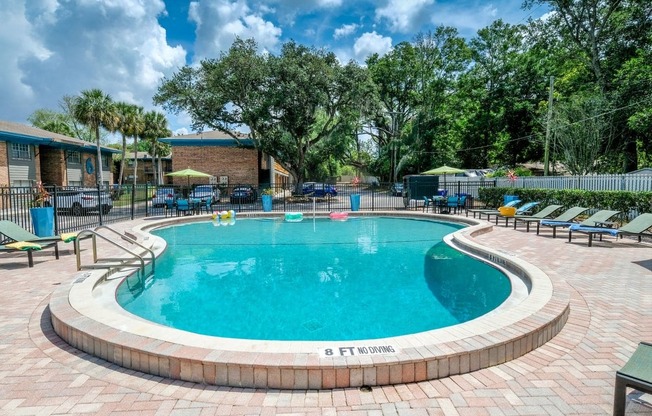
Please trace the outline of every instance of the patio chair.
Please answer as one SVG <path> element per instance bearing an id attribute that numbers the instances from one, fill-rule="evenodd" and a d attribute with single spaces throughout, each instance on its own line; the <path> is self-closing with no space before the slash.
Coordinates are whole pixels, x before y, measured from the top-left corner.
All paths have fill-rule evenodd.
<path id="1" fill-rule="evenodd" d="M 620 213 L 620 211 L 606 210 L 600 210 L 589 217 L 585 220 L 579 223 L 580 225 L 593 227 L 602 226 L 609 223 L 609 220 L 616 215 Z M 553 228 L 553 238 L 556 238 L 556 231 L 557 227 L 562 227 L 567 228 L 578 223 L 574 221 L 560 221 L 556 219 L 545 219 L 540 221 L 541 226 Z"/>
<path id="2" fill-rule="evenodd" d="M 633 219 L 633 220 L 617 229 L 605 227 L 592 227 L 576 224 L 569 227 L 569 241 L 571 241 L 573 231 L 574 232 L 580 232 L 588 235 L 588 246 L 591 247 L 594 235 L 602 235 L 607 234 L 622 237 L 626 235 L 637 236 L 639 242 L 641 241 L 643 236 L 652 236 L 652 233 L 647 231 L 652 227 L 652 213 L 643 213 Z"/>
<path id="3" fill-rule="evenodd" d="M 0 220 L 0 233 L 3 237 L 0 241 L 2 251 L 25 251 L 28 256 L 28 263 L 29 267 L 33 267 L 33 251 L 37 251 L 43 248 L 54 247 L 55 255 L 56 259 L 59 259 L 58 243 L 62 241 L 69 242 L 74 241 L 75 233 L 69 233 L 64 235 L 60 235 L 44 237 L 40 237 L 30 232 L 14 222 L 6 220 Z"/>
<path id="4" fill-rule="evenodd" d="M 182 212 L 184 216 L 190 213 L 190 205 L 188 200 L 186 199 L 178 199 L 177 202 L 176 209 L 176 213 L 178 217 Z"/>
<path id="5" fill-rule="evenodd" d="M 616 372 L 616 376 L 614 392 L 614 397 L 613 416 L 624 416 L 626 404 L 626 391 L 627 387 L 631 387 L 639 391 L 652 394 L 652 343 L 640 342 L 636 350 L 624 366 Z"/>
<path id="6" fill-rule="evenodd" d="M 457 213 L 458 209 L 461 209 L 465 207 L 466 199 L 465 195 L 460 196 L 456 195 L 454 196 L 449 196 L 447 197 L 445 206 L 442 206 L 442 209 L 447 208 L 447 213 L 453 210 Z"/>
<path id="7" fill-rule="evenodd" d="M 424 202 L 423 208 L 423 212 L 428 212 L 428 210 L 430 206 L 430 200 L 427 196 L 423 196 Z"/>
<path id="8" fill-rule="evenodd" d="M 486 208 L 474 209 L 468 209 L 467 212 L 467 217 L 469 212 L 473 213 L 473 218 L 475 218 L 477 213 L 478 214 L 480 219 L 481 219 L 483 214 L 487 212 L 491 213 L 494 212 L 498 212 L 496 208 L 488 208 L 484 207 Z M 522 200 L 513 200 L 502 206 L 510 207 L 514 207 L 519 204 Z"/>
<path id="9" fill-rule="evenodd" d="M 531 215 L 516 215 L 513 217 L 514 221 L 514 229 L 516 229 L 519 221 L 526 223 L 526 232 L 529 232 L 529 226 L 531 222 L 538 222 L 542 219 L 548 218 L 563 206 L 561 205 L 548 205 L 537 212 Z"/>
<path id="10" fill-rule="evenodd" d="M 168 215 L 168 214 L 172 215 L 172 213 L 175 208 L 173 199 L 165 199 L 165 217 L 169 216 Z"/>

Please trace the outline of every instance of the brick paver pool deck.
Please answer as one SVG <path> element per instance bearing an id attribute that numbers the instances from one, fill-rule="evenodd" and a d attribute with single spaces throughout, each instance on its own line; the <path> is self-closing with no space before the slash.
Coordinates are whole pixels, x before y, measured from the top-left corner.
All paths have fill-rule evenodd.
<path id="1" fill-rule="evenodd" d="M 69 247 L 63 243 L 61 260 L 55 260 L 51 249 L 35 254 L 35 267 L 28 269 L 26 254 L 0 253 L 0 415 L 110 414 L 115 415 L 336 415 L 611 415 L 615 373 L 631 355 L 640 340 L 652 341 L 652 245 L 631 240 L 615 240 L 610 236 L 588 248 L 585 236 L 576 236 L 571 244 L 562 236 L 552 240 L 550 231 L 544 230 L 541 236 L 501 226 L 475 238 L 478 243 L 500 248 L 503 252 L 526 260 L 543 270 L 553 281 L 563 281 L 572 288 L 570 316 L 562 331 L 547 344 L 515 360 L 471 373 L 426 382 L 378 387 L 365 392 L 357 388 L 301 391 L 249 389 L 201 385 L 157 377 L 122 368 L 76 350 L 65 343 L 51 330 L 48 308 L 49 297 L 59 285 L 69 284 L 76 271 L 75 257 Z M 626 414 L 652 414 L 652 408 L 636 403 L 641 393 L 629 391 Z M 115 228 L 127 229 L 139 222 L 115 224 Z"/>

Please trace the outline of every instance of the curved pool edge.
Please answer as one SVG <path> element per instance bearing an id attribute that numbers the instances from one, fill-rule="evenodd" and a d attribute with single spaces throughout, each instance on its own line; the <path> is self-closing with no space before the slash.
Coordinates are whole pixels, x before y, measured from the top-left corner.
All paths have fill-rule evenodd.
<path id="1" fill-rule="evenodd" d="M 491 231 L 494 227 L 486 222 L 466 218 L 408 212 L 354 213 L 358 216 L 397 216 L 461 222 L 470 226 L 450 235 L 447 239 L 451 245 L 501 267 L 525 280 L 531 289 L 527 301 L 494 312 L 469 322 L 451 327 L 409 335 L 378 340 L 331 342 L 250 341 L 204 336 L 171 329 L 134 317 L 108 300 L 121 277 L 118 273 L 108 277 L 102 271 L 78 272 L 69 286 L 63 285 L 52 294 L 49 307 L 54 330 L 63 339 L 76 348 L 126 368 L 172 379 L 234 387 L 294 389 L 323 389 L 409 383 L 466 373 L 506 362 L 530 352 L 554 337 L 564 326 L 570 311 L 570 291 L 564 282 L 553 282 L 539 269 L 523 260 L 476 242 L 474 236 Z M 134 228 L 131 233 L 142 243 L 147 242 L 158 255 L 166 248 L 164 242 L 148 233 L 149 229 L 182 222 L 206 221 L 209 216 L 196 216 L 179 219 L 162 219 Z M 318 349 L 348 347 L 359 348 L 373 345 L 393 345 L 399 352 L 395 354 L 350 356 L 331 358 L 320 356 Z M 283 214 L 237 214 L 241 217 L 279 217 Z"/>

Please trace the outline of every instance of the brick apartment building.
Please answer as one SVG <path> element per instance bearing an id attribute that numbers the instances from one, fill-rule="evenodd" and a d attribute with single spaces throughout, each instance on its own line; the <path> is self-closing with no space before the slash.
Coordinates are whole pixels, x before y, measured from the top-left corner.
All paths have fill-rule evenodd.
<path id="1" fill-rule="evenodd" d="M 239 138 L 240 143 L 231 137 L 222 132 L 216 131 L 208 131 L 200 133 L 163 138 L 159 140 L 172 146 L 172 171 L 190 168 L 213 175 L 214 179 L 208 178 L 190 178 L 194 184 L 208 184 L 213 180 L 222 187 L 244 184 L 251 185 L 255 187 L 271 184 L 277 186 L 288 185 L 289 173 L 269 156 L 254 148 L 253 142 L 248 136 L 243 134 Z M 188 179 L 182 178 L 174 178 L 174 185 L 184 185 Z"/>
<path id="2" fill-rule="evenodd" d="M 148 152 L 137 152 L 136 179 L 136 184 L 156 184 L 154 168 L 156 161 Z M 134 172 L 134 157 L 133 152 L 127 151 L 125 161 L 126 160 L 123 184 L 132 184 Z M 161 157 L 161 161 L 163 176 L 163 184 L 173 184 L 172 178 L 164 175 L 172 171 L 172 155 Z M 120 164 L 120 159 L 114 159 L 114 178 L 113 183 L 118 183 L 119 178 Z"/>
<path id="3" fill-rule="evenodd" d="M 11 187 L 32 186 L 37 181 L 41 181 L 46 185 L 73 186 L 80 186 L 89 187 L 96 186 L 96 145 L 92 143 L 22 124 L 4 121 L 0 121 L 0 187 L 13 186 Z M 102 147 L 101 152 L 104 185 L 109 185 L 112 180 L 112 153 L 118 152 L 114 149 Z"/>

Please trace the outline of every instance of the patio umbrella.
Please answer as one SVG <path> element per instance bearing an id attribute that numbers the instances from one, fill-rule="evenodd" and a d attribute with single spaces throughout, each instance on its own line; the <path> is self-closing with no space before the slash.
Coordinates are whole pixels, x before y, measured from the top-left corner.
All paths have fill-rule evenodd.
<path id="1" fill-rule="evenodd" d="M 166 174 L 166 176 L 179 177 L 187 177 L 188 184 L 188 188 L 190 188 L 190 177 L 211 177 L 212 175 L 202 172 L 188 168 L 181 170 L 177 171 Z"/>
<path id="2" fill-rule="evenodd" d="M 437 168 L 433 168 L 420 174 L 427 175 L 444 175 L 443 185 L 443 189 L 445 189 L 445 183 L 446 179 L 445 175 L 450 174 L 454 174 L 467 172 L 465 170 L 444 165 Z"/>

